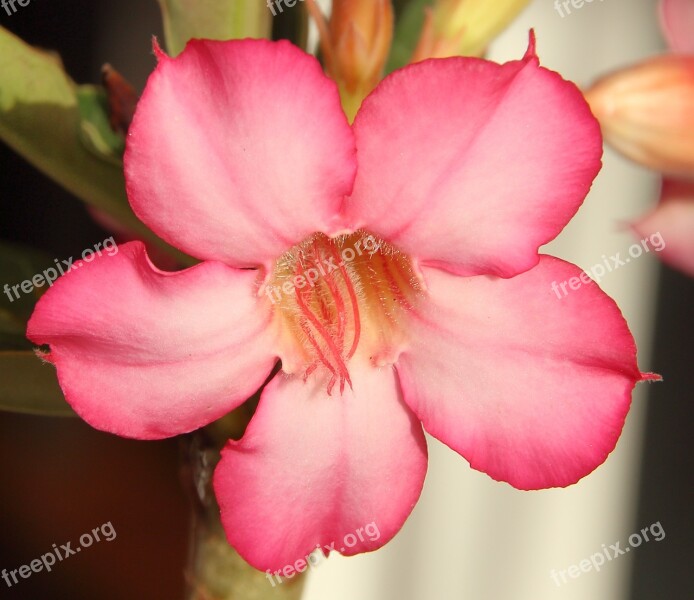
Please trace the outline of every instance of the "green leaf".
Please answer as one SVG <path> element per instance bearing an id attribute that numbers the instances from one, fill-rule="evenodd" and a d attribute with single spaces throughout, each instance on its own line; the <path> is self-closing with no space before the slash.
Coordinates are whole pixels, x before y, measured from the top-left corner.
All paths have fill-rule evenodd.
<path id="1" fill-rule="evenodd" d="M 4 29 L 0 27 L 0 137 L 26 159 L 81 199 L 136 227 L 138 223 L 130 211 L 125 194 L 122 169 L 98 159 L 86 150 L 79 137 L 81 115 L 79 110 L 76 85 L 65 73 L 59 58 L 52 54 L 32 47 Z"/>
<path id="2" fill-rule="evenodd" d="M 65 400 L 57 381 L 55 368 L 48 364 L 43 363 L 33 352 L 13 352 L 1 351 L 0 356 L 0 410 L 28 414 L 60 417 L 76 415 Z"/>
<path id="3" fill-rule="evenodd" d="M 264 0 L 159 0 L 163 18 L 167 50 L 174 57 L 183 50 L 187 41 L 194 38 L 202 38 L 216 40 L 239 39 L 248 37 L 257 38 L 270 38 L 272 15 Z"/>
<path id="4" fill-rule="evenodd" d="M 193 260 L 166 244 L 151 232 L 133 213 L 127 201 L 122 164 L 100 159 L 83 143 L 82 125 L 84 121 L 83 114 L 87 114 L 90 123 L 94 123 L 94 113 L 84 108 L 89 88 L 78 88 L 66 74 L 59 59 L 56 55 L 32 47 L 0 26 L 0 138 L 37 168 L 82 200 L 108 213 L 136 236 L 154 243 L 187 264 Z M 78 99 L 80 95 L 83 99 L 81 113 Z"/>
<path id="5" fill-rule="evenodd" d="M 433 5 L 434 0 L 411 0 L 403 7 L 396 24 L 393 41 L 389 58 L 386 66 L 385 73 L 388 74 L 397 69 L 407 65 L 419 40 L 424 21 L 425 13 L 425 8 Z"/>

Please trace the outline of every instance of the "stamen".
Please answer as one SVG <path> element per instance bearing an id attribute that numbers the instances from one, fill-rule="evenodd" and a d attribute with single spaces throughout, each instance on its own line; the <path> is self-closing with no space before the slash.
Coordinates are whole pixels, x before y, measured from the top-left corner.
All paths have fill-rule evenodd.
<path id="1" fill-rule="evenodd" d="M 407 309 L 411 309 L 412 305 L 407 300 L 394 276 L 390 269 L 389 265 L 384 256 L 380 256 L 381 264 L 391 291 L 396 299 L 403 303 L 403 304 Z M 395 261 L 396 269 L 397 267 L 397 261 Z"/>
<path id="2" fill-rule="evenodd" d="M 319 357 L 319 359 L 324 365 L 331 373 L 335 374 L 335 370 L 331 363 L 327 360 L 315 338 L 306 324 L 302 322 L 300 325 L 304 333 L 313 347 L 316 351 Z M 317 367 L 317 364 L 313 365 Z"/>
<path id="3" fill-rule="evenodd" d="M 302 296 L 301 290 L 295 289 L 297 302 L 303 314 L 311 323 L 317 332 L 325 341 L 327 346 L 336 362 L 335 367 L 342 377 L 349 381 L 349 375 L 345 363 L 330 334 L 326 327 L 320 321 L 311 311 L 306 304 Z"/>
<path id="4" fill-rule="evenodd" d="M 338 331 L 337 333 L 339 346 L 344 347 L 344 337 L 346 317 L 344 303 L 342 297 L 337 288 L 336 281 L 333 273 L 330 273 L 326 279 L 326 282 L 330 290 L 333 299 L 336 305 L 336 310 L 338 317 Z M 316 248 L 316 253 L 319 259 L 321 258 Z M 334 249 L 331 245 L 331 250 L 335 253 Z M 346 281 L 347 285 L 349 285 L 348 280 Z"/>
<path id="5" fill-rule="evenodd" d="M 314 375 L 325 377 L 327 392 L 330 396 L 338 382 L 341 395 L 346 385 L 353 386 L 347 365 L 358 351 L 369 357 L 393 355 L 402 339 L 402 311 L 413 310 L 418 294 L 418 285 L 408 258 L 386 243 L 361 231 L 331 239 L 322 234 L 315 234 L 283 255 L 276 263 L 270 279 L 268 297 L 275 305 L 283 328 L 295 334 L 285 339 L 289 345 L 285 350 L 303 358 L 303 381 Z"/>
<path id="6" fill-rule="evenodd" d="M 361 333 L 361 324 L 357 299 L 355 291 L 350 278 L 334 246 L 330 246 L 334 258 L 338 261 L 338 265 L 348 292 L 353 310 L 353 315 L 354 333 L 352 345 L 347 355 L 348 359 L 352 357 L 356 351 Z"/>
<path id="7" fill-rule="evenodd" d="M 303 377 L 304 382 L 307 380 L 311 373 L 313 373 L 319 365 L 321 363 L 318 361 L 314 361 L 306 370 Z"/>

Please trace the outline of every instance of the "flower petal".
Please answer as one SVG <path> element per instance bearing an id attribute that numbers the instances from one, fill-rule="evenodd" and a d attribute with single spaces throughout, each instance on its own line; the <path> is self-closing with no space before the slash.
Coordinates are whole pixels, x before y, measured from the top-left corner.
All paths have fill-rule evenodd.
<path id="1" fill-rule="evenodd" d="M 522 490 L 571 485 L 600 465 L 615 446 L 629 408 L 631 389 L 642 377 L 636 366 L 634 341 L 616 304 L 589 280 L 565 296 L 552 290 L 552 285 L 579 277 L 578 267 L 552 257 L 542 256 L 538 267 L 509 280 L 483 276 L 463 279 L 432 268 L 423 270 L 430 296 L 426 313 L 413 315 L 410 347 L 398 358 L 397 367 L 405 401 L 421 419 L 426 430 L 465 457 L 473 467 Z"/>
<path id="2" fill-rule="evenodd" d="M 665 262 L 687 274 L 694 277 L 694 183 L 671 180 L 664 180 L 660 205 L 632 226 L 640 237 L 659 238 L 661 243 L 660 258 Z"/>
<path id="3" fill-rule="evenodd" d="M 660 7 L 660 17 L 662 28 L 671 49 L 679 52 L 688 53 L 694 53 L 694 2 L 691 0 L 661 0 Z"/>
<path id="4" fill-rule="evenodd" d="M 157 439 L 191 431 L 222 416 L 243 402 L 260 387 L 276 361 L 269 327 L 270 312 L 254 295 L 257 273 L 235 270 L 221 263 L 207 262 L 177 273 L 160 272 L 149 262 L 143 243 L 133 242 L 118 247 L 118 253 L 111 256 L 104 254 L 89 264 L 80 261 L 40 299 L 28 325 L 27 336 L 37 344 L 50 344 L 50 353 L 46 358 L 57 366 L 59 381 L 67 400 L 79 415 L 95 428 L 132 438 Z"/>
<path id="5" fill-rule="evenodd" d="M 349 368 L 355 392 L 346 389 L 344 395 L 327 395 L 324 382 L 312 377 L 304 384 L 300 378 L 278 375 L 264 390 L 257 412 L 240 442 L 231 441 L 224 450 L 213 479 L 228 540 L 248 562 L 257 568 L 276 570 L 304 558 L 319 546 L 322 550 L 334 542 L 334 549 L 346 556 L 373 550 L 388 542 L 401 527 L 419 497 L 426 471 L 426 445 L 420 424 L 402 403 L 394 371 L 351 362 Z M 372 523 L 379 535 L 365 536 L 364 528 Z"/>
<path id="6" fill-rule="evenodd" d="M 354 139 L 342 109 L 335 84 L 325 77 L 317 61 L 288 42 L 271 43 L 265 40 L 217 41 L 192 40 L 178 57 L 172 60 L 160 52 L 159 63 L 148 82 L 129 132 L 125 164 L 129 200 L 138 216 L 165 240 L 200 259 L 218 259 L 238 268 L 266 264 L 315 231 L 334 233 L 336 214 L 345 195 L 351 191 L 355 168 Z"/>
<path id="7" fill-rule="evenodd" d="M 354 122 L 359 164 L 354 191 L 344 208 L 351 228 L 365 227 L 427 264 L 462 274 L 491 273 L 507 277 L 526 270 L 538 263 L 537 248 L 555 237 L 577 211 L 601 165 L 602 144 L 598 125 L 578 89 L 556 73 L 540 67 L 532 46 L 524 59 L 502 65 L 474 58 L 453 58 L 420 62 L 393 73 L 365 100 Z"/>

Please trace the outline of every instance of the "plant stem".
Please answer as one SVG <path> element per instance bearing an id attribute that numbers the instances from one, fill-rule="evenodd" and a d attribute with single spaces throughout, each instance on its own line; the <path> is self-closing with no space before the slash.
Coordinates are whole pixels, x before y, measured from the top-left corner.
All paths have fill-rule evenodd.
<path id="1" fill-rule="evenodd" d="M 266 574 L 250 566 L 228 543 L 220 519 L 219 510 L 212 487 L 212 475 L 220 455 L 220 449 L 229 437 L 237 437 L 239 425 L 238 419 L 220 422 L 186 437 L 183 446 L 183 471 L 184 483 L 190 491 L 193 510 L 188 561 L 185 575 L 187 584 L 186 600 L 300 600 L 305 577 L 299 575 L 280 584 L 270 582 Z"/>

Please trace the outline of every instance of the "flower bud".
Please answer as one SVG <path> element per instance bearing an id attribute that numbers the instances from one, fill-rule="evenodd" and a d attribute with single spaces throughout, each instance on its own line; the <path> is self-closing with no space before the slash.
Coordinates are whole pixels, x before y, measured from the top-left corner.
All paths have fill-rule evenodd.
<path id="1" fill-rule="evenodd" d="M 334 0 L 332 13 L 328 23 L 313 0 L 307 0 L 307 7 L 319 28 L 321 49 L 328 75 L 337 82 L 346 112 L 352 119 L 364 97 L 370 93 L 379 81 L 388 56 L 393 35 L 393 9 L 391 0 Z"/>
<path id="2" fill-rule="evenodd" d="M 102 68 L 102 81 L 107 95 L 109 111 L 109 119 L 111 127 L 114 131 L 126 134 L 132 120 L 139 97 L 137 93 L 133 87 L 119 72 L 112 68 L 110 64 L 104 64 Z"/>
<path id="3" fill-rule="evenodd" d="M 528 4 L 530 0 L 445 0 L 437 0 L 434 6 L 428 10 L 420 39 L 412 59 L 415 62 L 429 58 L 440 58 L 457 55 L 468 56 L 481 56 L 489 44 Z"/>
<path id="4" fill-rule="evenodd" d="M 600 80 L 586 92 L 586 98 L 600 123 L 605 140 L 625 156 L 647 167 L 675 176 L 694 178 L 694 56 L 674 55 L 664 55 L 619 71 Z"/>

